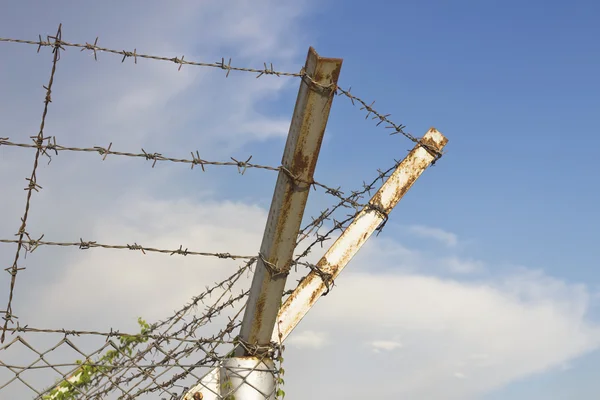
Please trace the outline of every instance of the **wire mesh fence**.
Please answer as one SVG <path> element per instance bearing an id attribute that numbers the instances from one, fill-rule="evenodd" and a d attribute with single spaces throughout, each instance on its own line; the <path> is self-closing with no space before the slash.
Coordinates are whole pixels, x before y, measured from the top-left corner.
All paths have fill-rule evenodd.
<path id="1" fill-rule="evenodd" d="M 243 255 L 188 248 L 183 244 L 176 248 L 145 246 L 136 242 L 124 244 L 106 244 L 81 238 L 69 242 L 47 239 L 43 233 L 33 234 L 28 219 L 33 196 L 42 189 L 36 175 L 42 158 L 50 161 L 61 153 L 97 154 L 101 156 L 88 162 L 96 162 L 115 156 L 152 162 L 151 166 L 166 162 L 200 168 L 204 173 L 215 167 L 236 168 L 241 175 L 250 169 L 282 173 L 296 181 L 300 180 L 283 166 L 272 166 L 252 162 L 252 158 L 217 161 L 202 158 L 197 150 L 188 149 L 189 158 L 167 156 L 157 152 L 115 150 L 112 145 L 81 147 L 60 144 L 60 138 L 44 134 L 45 123 L 51 102 L 55 75 L 63 51 L 70 49 L 91 52 L 97 62 L 101 54 L 119 56 L 124 63 L 127 59 L 174 63 L 178 68 L 199 67 L 222 69 L 227 77 L 232 73 L 252 73 L 258 78 L 268 76 L 297 78 L 319 90 L 348 99 L 378 125 L 383 125 L 392 134 L 400 134 L 424 148 L 438 159 L 442 153 L 405 131 L 405 126 L 392 122 L 390 115 L 374 110 L 374 102 L 367 102 L 340 87 L 323 87 L 303 70 L 292 72 L 278 71 L 270 64 L 264 63 L 263 69 L 234 66 L 231 59 L 211 63 L 187 60 L 184 56 L 174 58 L 100 47 L 98 37 L 91 43 L 78 44 L 64 40 L 60 26 L 55 36 L 33 40 L 0 38 L 0 42 L 35 46 L 38 52 L 48 48 L 53 55 L 50 77 L 45 87 L 44 105 L 38 134 L 26 142 L 0 134 L 0 148 L 34 152 L 32 172 L 27 179 L 25 210 L 20 219 L 21 223 L 14 238 L 0 238 L 0 244 L 14 247 L 13 263 L 6 269 L 10 277 L 7 304 L 4 311 L 0 350 L 0 398 L 66 399 L 143 398 L 179 399 L 216 367 L 223 367 L 238 347 L 252 347 L 237 336 L 249 290 L 247 278 L 261 254 Z M 140 319 L 138 332 L 49 329 L 20 324 L 14 293 L 20 289 L 18 277 L 23 269 L 21 262 L 26 255 L 46 246 L 79 249 L 129 250 L 145 254 L 154 253 L 166 255 L 209 257 L 239 261 L 243 264 L 225 279 L 209 287 L 163 320 L 150 322 Z M 298 269 L 299 282 L 310 272 L 317 273 L 329 289 L 334 285 L 331 277 L 310 261 L 312 252 L 343 231 L 358 213 L 365 207 L 384 216 L 380 231 L 387 221 L 387 214 L 364 199 L 389 176 L 400 162 L 394 161 L 392 167 L 377 171 L 373 179 L 358 189 L 345 192 L 341 188 L 314 181 L 303 182 L 335 199 L 333 203 L 313 217 L 299 232 L 295 257 L 291 267 Z M 279 378 L 275 382 L 283 383 L 282 370 L 277 361 L 282 359 L 282 343 L 273 343 L 265 349 L 253 349 L 253 353 L 261 354 L 262 361 L 249 370 L 266 369 Z M 224 369 L 226 375 L 231 376 L 231 390 L 247 376 L 244 365 Z M 265 398 L 274 398 L 283 394 L 280 387 L 274 387 L 272 392 L 263 394 Z M 212 388 L 207 388 L 217 398 L 223 397 Z M 294 290 L 293 283 L 282 300 Z"/>
<path id="2" fill-rule="evenodd" d="M 0 389 L 11 398 L 22 398 L 26 392 L 39 399 L 98 398 L 156 398 L 156 392 L 163 398 L 177 398 L 186 387 L 197 381 L 239 344 L 235 342 L 235 331 L 239 326 L 239 314 L 243 309 L 244 300 L 248 294 L 247 290 L 234 294 L 234 288 L 241 277 L 249 271 L 256 259 L 252 259 L 226 279 L 209 288 L 166 319 L 152 324 L 139 319 L 140 331 L 135 333 L 56 330 L 16 326 L 6 330 L 13 335 L 0 349 L 3 381 Z M 222 322 L 224 327 L 215 333 L 209 325 L 212 320 Z"/>

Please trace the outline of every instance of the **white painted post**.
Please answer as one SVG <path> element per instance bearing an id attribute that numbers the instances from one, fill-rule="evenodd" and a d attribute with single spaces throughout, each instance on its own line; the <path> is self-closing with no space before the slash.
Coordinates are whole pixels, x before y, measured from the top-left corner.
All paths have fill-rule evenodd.
<path id="1" fill-rule="evenodd" d="M 388 215 L 424 171 L 435 159 L 434 154 L 418 144 L 398 166 L 369 202 L 372 208 L 365 207 L 319 261 L 316 265 L 321 271 L 335 279 L 377 228 L 383 221 L 385 217 L 379 210 Z M 301 283 L 288 298 L 279 311 L 278 319 L 279 329 L 274 329 L 271 340 L 275 342 L 283 341 L 298 324 L 305 315 L 314 305 L 326 290 L 326 285 L 318 274 L 311 272 Z M 441 152 L 448 141 L 442 134 L 432 127 L 420 141 L 426 145 Z"/>
<path id="2" fill-rule="evenodd" d="M 270 358 L 266 358 L 260 359 L 256 357 L 233 357 L 224 361 L 221 370 L 221 395 L 226 399 L 230 396 L 240 400 L 268 400 L 275 399 L 276 387 L 274 376 L 275 364 Z"/>

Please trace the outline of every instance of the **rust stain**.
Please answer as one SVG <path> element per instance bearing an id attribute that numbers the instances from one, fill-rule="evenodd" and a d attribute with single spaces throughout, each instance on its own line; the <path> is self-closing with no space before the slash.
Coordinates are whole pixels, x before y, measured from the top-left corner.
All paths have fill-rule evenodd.
<path id="1" fill-rule="evenodd" d="M 331 80 L 333 84 L 337 85 L 338 80 L 340 75 L 341 69 L 342 68 L 335 68 L 332 73 L 331 76 Z M 343 59 L 339 58 L 330 59 L 341 67 L 342 63 L 343 63 Z"/>
<path id="2" fill-rule="evenodd" d="M 311 176 L 311 170 L 314 170 L 316 163 L 316 157 L 311 157 L 310 155 L 306 155 L 300 151 L 293 155 L 295 156 L 292 161 L 292 173 L 297 174 L 306 175 Z"/>
<path id="3" fill-rule="evenodd" d="M 341 67 L 343 63 L 343 59 L 341 58 L 320 57 L 315 50 L 311 48 L 313 52 L 318 58 L 320 65 L 325 65 L 330 63 L 334 65 L 331 71 L 327 73 L 322 71 L 316 71 L 315 76 L 315 80 L 320 82 L 325 79 L 329 81 L 329 83 L 337 84 L 341 70 Z"/>
<path id="4" fill-rule="evenodd" d="M 339 259 L 343 260 L 347 261 L 344 263 L 348 263 L 352 257 L 349 255 L 354 251 L 354 247 L 349 247 L 343 252 L 343 256 Z M 332 271 L 331 271 L 334 278 L 335 278 L 339 275 L 341 267 L 339 264 L 334 264 L 336 265 L 331 266 Z M 363 241 L 368 235 L 368 233 L 365 233 L 364 237 L 363 235 Z"/>
<path id="5" fill-rule="evenodd" d="M 375 204 L 379 206 L 382 206 L 382 202 L 380 190 L 379 192 L 378 190 L 372 198 L 370 202 L 371 203 Z"/>
<path id="6" fill-rule="evenodd" d="M 392 199 L 393 203 L 398 203 L 401 198 L 405 195 L 412 186 L 415 181 L 416 183 L 417 177 L 411 177 L 411 179 L 407 181 L 407 184 L 402 186 L 400 189 L 395 192 L 393 197 Z M 391 211 L 390 209 L 388 212 Z"/>
<path id="7" fill-rule="evenodd" d="M 321 83 L 322 84 L 326 84 L 329 82 L 323 82 L 327 80 L 328 76 L 326 72 L 321 68 L 318 68 L 315 73 L 315 75 L 313 79 L 317 82 Z"/>
<path id="8" fill-rule="evenodd" d="M 265 299 L 264 295 L 260 296 L 256 304 L 254 316 L 254 320 L 253 327 L 257 327 L 262 325 L 262 322 L 265 305 Z"/>
<path id="9" fill-rule="evenodd" d="M 447 144 L 448 140 L 447 138 L 443 137 L 443 138 L 440 143 L 436 142 L 433 138 L 429 137 L 423 137 L 421 140 L 423 143 L 429 146 L 438 150 L 439 151 L 441 147 L 443 147 Z M 435 131 L 434 127 L 429 131 L 431 132 L 432 130 Z"/>
<path id="10" fill-rule="evenodd" d="M 319 289 L 317 289 L 311 293 L 309 300 L 309 304 L 313 304 L 317 301 L 320 296 L 320 292 L 324 290 L 325 290 L 325 286 L 323 282 L 321 282 L 318 288 Z"/>

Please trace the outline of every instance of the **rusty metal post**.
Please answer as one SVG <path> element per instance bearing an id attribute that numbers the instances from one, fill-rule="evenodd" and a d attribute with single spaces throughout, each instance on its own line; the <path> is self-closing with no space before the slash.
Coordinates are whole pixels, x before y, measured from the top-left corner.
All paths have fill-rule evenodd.
<path id="1" fill-rule="evenodd" d="M 301 82 L 282 161 L 283 170 L 279 172 L 260 251 L 260 257 L 257 264 L 240 332 L 240 339 L 250 345 L 267 346 L 270 342 L 285 286 L 307 200 L 317 161 L 343 59 L 320 57 L 311 46 L 308 52 L 305 68 L 306 75 Z M 235 356 L 248 356 L 241 346 Z"/>
<path id="2" fill-rule="evenodd" d="M 363 245 L 424 171 L 435 159 L 434 155 L 418 144 L 398 166 L 392 174 L 372 198 L 369 203 L 373 207 L 365 207 L 319 261 L 316 266 L 335 279 Z M 278 325 L 272 334 L 272 341 L 279 342 L 284 340 L 313 306 L 326 290 L 326 285 L 318 274 L 311 272 L 294 291 L 280 309 L 277 321 Z M 422 138 L 422 142 L 441 152 L 448 141 L 442 134 L 432 127 Z"/>
<path id="3" fill-rule="evenodd" d="M 244 314 L 239 338 L 250 347 L 269 347 L 281 302 L 309 192 L 322 142 L 343 60 L 336 58 L 323 58 L 311 47 L 308 52 L 302 80 L 299 90 L 282 160 L 283 169 L 279 172 L 264 233 L 258 260 Z M 257 353 L 248 355 L 243 345 L 236 349 L 234 358 L 226 360 L 222 367 L 213 369 L 201 379 L 199 383 L 184 395 L 183 400 L 217 398 L 216 392 L 230 396 L 241 396 L 244 400 L 265 399 L 265 393 L 271 393 L 275 382 L 275 375 L 265 365 L 274 363 Z M 241 373 L 244 366 L 262 364 L 263 368 Z M 268 398 L 274 398 L 274 391 Z"/>

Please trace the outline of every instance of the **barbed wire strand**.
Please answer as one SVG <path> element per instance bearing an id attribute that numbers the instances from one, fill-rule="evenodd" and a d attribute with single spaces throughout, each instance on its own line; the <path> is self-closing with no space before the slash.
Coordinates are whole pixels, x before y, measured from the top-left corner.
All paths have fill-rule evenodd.
<path id="1" fill-rule="evenodd" d="M 117 330 L 108 332 L 102 331 L 84 330 L 64 329 L 37 328 L 26 325 L 12 328 L 11 327 L 7 328 L 7 332 L 12 334 L 17 333 L 29 333 L 52 334 L 60 334 L 66 337 L 71 336 L 79 337 L 82 336 L 102 336 L 108 338 L 132 338 L 141 337 L 142 335 L 138 333 L 125 333 Z M 194 343 L 206 341 L 208 343 L 209 341 L 202 338 L 191 339 L 186 337 L 182 337 L 170 335 L 154 334 L 144 334 L 143 337 L 150 339 L 159 339 Z M 68 366 L 72 364 L 64 364 Z"/>
<path id="2" fill-rule="evenodd" d="M 30 201 L 34 190 L 38 192 L 41 188 L 36 181 L 36 174 L 40 156 L 43 152 L 38 148 L 35 155 L 32 173 L 28 180 L 30 185 L 26 188 L 27 194 L 24 214 L 21 220 L 21 225 L 17 234 L 19 241 L 13 263 L 7 270 L 11 276 L 8 303 L 5 312 L 3 329 L 0 338 L 0 343 L 4 343 L 7 326 L 13 321 L 12 304 L 17 274 L 20 269 L 18 263 L 23 239 L 25 235 L 30 206 Z M 39 132 L 35 138 L 36 142 L 43 142 L 44 138 L 44 129 L 49 106 L 51 99 L 52 88 L 57 67 L 57 63 L 60 59 L 62 23 L 60 24 L 51 44 L 53 53 L 53 59 L 50 77 L 47 86 L 44 86 L 46 92 L 44 102 L 44 107 Z"/>
<path id="3" fill-rule="evenodd" d="M 10 146 L 24 148 L 41 148 L 43 152 L 54 151 L 56 155 L 60 151 L 89 152 L 96 152 L 103 156 L 104 161 L 107 155 L 114 155 L 126 157 L 140 158 L 153 161 L 152 166 L 153 168 L 157 161 L 164 161 L 168 162 L 190 164 L 192 169 L 199 164 L 204 172 L 207 165 L 216 166 L 233 166 L 237 167 L 239 173 L 243 175 L 247 169 L 259 169 L 277 172 L 282 171 L 292 179 L 298 182 L 306 183 L 324 190 L 326 194 L 334 196 L 341 200 L 347 199 L 345 201 L 354 207 L 358 204 L 350 198 L 344 197 L 344 193 L 340 187 L 335 188 L 320 182 L 313 179 L 308 181 L 294 175 L 288 169 L 283 166 L 272 166 L 250 163 L 252 156 L 249 156 L 245 161 L 236 159 L 231 156 L 231 161 L 210 161 L 201 159 L 198 152 L 191 152 L 192 159 L 166 157 L 159 153 L 150 153 L 142 149 L 142 153 L 137 153 L 117 151 L 111 150 L 112 143 L 106 148 L 96 146 L 84 148 L 74 147 L 69 147 L 58 145 L 54 137 L 48 137 L 43 145 L 37 143 L 18 143 L 12 142 L 7 138 L 0 138 L 0 145 Z"/>
<path id="4" fill-rule="evenodd" d="M 192 159 L 165 157 L 161 153 L 153 152 L 148 152 L 141 148 L 141 153 L 124 152 L 111 150 L 112 146 L 112 141 L 107 148 L 98 146 L 85 148 L 61 146 L 56 143 L 55 137 L 51 137 L 45 138 L 48 143 L 39 145 L 35 140 L 34 143 L 21 143 L 11 142 L 9 137 L 5 138 L 0 138 L 0 146 L 8 146 L 26 148 L 40 148 L 44 151 L 53 151 L 57 154 L 62 151 L 99 153 L 104 161 L 108 155 L 112 155 L 137 158 L 141 158 L 152 161 L 153 169 L 158 161 L 164 161 L 178 163 L 190 164 L 192 169 L 198 164 L 204 172 L 206 166 L 233 166 L 238 168 L 238 173 L 243 174 L 248 168 L 261 169 L 273 171 L 280 171 L 282 167 L 276 167 L 251 163 L 252 156 L 249 156 L 245 162 L 231 157 L 231 161 L 211 161 L 200 158 L 198 150 L 190 152 Z"/>
<path id="5" fill-rule="evenodd" d="M 182 244 L 178 249 L 162 249 L 151 247 L 145 247 L 138 244 L 113 245 L 97 243 L 96 241 L 85 241 L 81 238 L 79 242 L 62 242 L 42 241 L 43 235 L 38 239 L 30 239 L 20 241 L 16 239 L 0 239 L 0 243 L 9 244 L 21 243 L 22 248 L 28 253 L 33 253 L 38 247 L 43 246 L 76 247 L 81 250 L 86 250 L 94 248 L 130 250 L 134 250 L 139 251 L 144 254 L 147 252 L 161 253 L 163 254 L 189 256 L 187 255 L 214 257 L 221 259 L 251 259 L 256 256 L 242 255 L 236 255 L 225 252 L 205 252 L 193 251 L 186 248 L 184 249 Z"/>
<path id="6" fill-rule="evenodd" d="M 83 51 L 89 51 L 93 53 L 96 61 L 98 52 L 109 53 L 122 56 L 122 63 L 128 58 L 133 58 L 136 65 L 138 58 L 175 63 L 178 67 L 178 71 L 184 65 L 222 69 L 226 71 L 226 77 L 232 71 L 255 73 L 258 78 L 264 75 L 286 76 L 293 77 L 302 77 L 302 72 L 294 72 L 276 71 L 271 63 L 264 63 L 264 68 L 257 68 L 237 67 L 231 65 L 231 57 L 227 63 L 223 57 L 220 62 L 201 62 L 185 60 L 185 56 L 180 57 L 167 57 L 138 53 L 136 48 L 132 51 L 118 50 L 98 46 L 98 38 L 97 36 L 93 44 L 89 43 L 82 44 L 76 43 L 70 43 L 61 39 L 59 44 L 63 47 L 70 47 L 79 48 Z M 43 47 L 53 46 L 54 44 L 48 40 L 43 41 L 40 34 L 38 41 L 27 40 L 8 38 L 0 38 L 0 42 L 5 42 L 34 45 L 38 47 L 38 52 Z"/>

